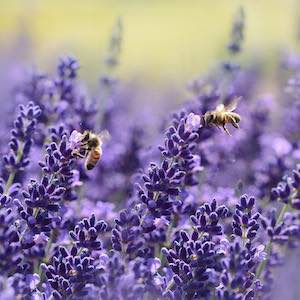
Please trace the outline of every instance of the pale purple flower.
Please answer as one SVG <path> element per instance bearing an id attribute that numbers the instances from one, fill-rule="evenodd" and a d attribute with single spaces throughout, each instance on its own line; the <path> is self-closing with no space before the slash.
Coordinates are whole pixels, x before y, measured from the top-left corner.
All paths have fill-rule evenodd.
<path id="1" fill-rule="evenodd" d="M 35 274 L 30 274 L 26 275 L 26 282 L 32 291 L 33 290 L 36 288 L 40 281 L 40 276 L 38 274 L 34 273 Z"/>
<path id="2" fill-rule="evenodd" d="M 82 186 L 83 183 L 84 182 L 80 181 L 80 172 L 77 170 L 72 170 L 73 177 L 72 184 L 71 186 L 74 187 L 78 187 Z"/>
<path id="3" fill-rule="evenodd" d="M 297 149 L 292 152 L 292 157 L 296 160 L 300 160 L 300 149 Z"/>
<path id="4" fill-rule="evenodd" d="M 229 243 L 228 239 L 224 238 L 221 238 L 219 243 L 220 245 L 218 252 L 221 254 L 225 254 L 223 255 L 227 254 L 230 247 L 230 241 Z"/>
<path id="5" fill-rule="evenodd" d="M 103 253 L 101 255 L 100 253 L 99 260 L 99 265 L 104 267 L 105 266 L 106 266 L 109 261 L 109 256 L 107 254 Z"/>
<path id="6" fill-rule="evenodd" d="M 292 149 L 292 145 L 284 138 L 279 136 L 275 138 L 271 144 L 274 150 L 278 157 L 281 157 L 285 155 L 289 154 Z"/>
<path id="7" fill-rule="evenodd" d="M 166 218 L 166 217 L 163 216 L 159 218 L 155 218 L 154 220 L 154 224 L 156 227 L 157 228 L 163 228 L 168 227 L 170 223 Z"/>
<path id="8" fill-rule="evenodd" d="M 261 262 L 267 259 L 267 253 L 263 250 L 265 250 L 265 245 L 260 244 L 262 245 L 257 246 L 256 253 L 254 255 L 254 260 L 258 262 Z"/>
<path id="9" fill-rule="evenodd" d="M 73 130 L 69 138 L 69 147 L 74 150 L 78 149 L 81 145 L 82 135 L 83 134 L 77 131 L 78 130 Z"/>
<path id="10" fill-rule="evenodd" d="M 157 275 L 153 277 L 153 283 L 156 287 L 160 288 L 164 285 L 165 281 L 164 282 L 164 277 L 158 274 Z"/>
<path id="11" fill-rule="evenodd" d="M 193 159 L 194 163 L 193 172 L 197 173 L 203 171 L 204 169 L 203 165 L 202 167 L 201 164 L 201 157 L 199 155 L 195 154 L 194 156 L 193 154 Z"/>
<path id="12" fill-rule="evenodd" d="M 281 157 L 286 155 L 290 153 L 292 150 L 292 146 L 290 142 L 287 139 L 282 136 L 275 134 L 264 134 L 261 138 L 261 144 L 264 149 L 267 149 L 271 147 L 272 151 L 273 150 L 277 157 Z"/>
<path id="13" fill-rule="evenodd" d="M 63 114 L 69 107 L 69 103 L 67 101 L 63 100 L 61 100 L 58 107 L 57 106 L 57 111 L 59 114 Z"/>
<path id="14" fill-rule="evenodd" d="M 186 122 L 185 127 L 187 131 L 197 131 L 201 126 L 201 116 L 193 113 L 192 111 L 188 116 Z"/>
<path id="15" fill-rule="evenodd" d="M 16 298 L 15 292 L 14 289 L 12 285 L 13 279 L 13 277 L 7 278 L 9 279 L 3 278 L 1 275 L 0 280 L 1 287 L 0 292 L 0 299 L 7 300 L 11 300 Z"/>
<path id="16" fill-rule="evenodd" d="M 159 258 L 156 258 L 152 259 L 148 259 L 148 263 L 149 269 L 152 274 L 155 274 L 157 272 L 161 265 L 161 262 Z"/>
<path id="17" fill-rule="evenodd" d="M 47 244 L 47 243 L 49 239 L 49 237 L 43 232 L 40 233 L 33 236 L 35 237 L 33 239 L 36 244 L 45 244 L 43 245 Z"/>

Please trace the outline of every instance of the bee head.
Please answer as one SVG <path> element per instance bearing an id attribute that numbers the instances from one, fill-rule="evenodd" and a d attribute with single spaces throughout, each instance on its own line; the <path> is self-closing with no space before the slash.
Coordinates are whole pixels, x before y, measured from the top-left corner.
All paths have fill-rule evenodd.
<path id="1" fill-rule="evenodd" d="M 237 113 L 234 117 L 236 123 L 239 123 L 241 120 L 241 118 Z"/>
<path id="2" fill-rule="evenodd" d="M 239 123 L 241 120 L 241 118 L 239 114 L 235 113 L 232 113 L 230 114 L 231 118 L 236 122 L 234 123 Z"/>
<path id="3" fill-rule="evenodd" d="M 85 144 L 87 144 L 90 149 L 93 148 L 98 147 L 100 144 L 99 137 L 95 134 L 90 131 L 85 131 L 83 134 L 83 136 L 81 142 Z"/>
<path id="4" fill-rule="evenodd" d="M 90 132 L 89 131 L 85 131 L 82 136 L 83 136 L 81 142 L 88 142 L 88 141 L 90 138 Z"/>
<path id="5" fill-rule="evenodd" d="M 214 114 L 210 112 L 206 112 L 208 113 L 205 113 L 204 118 L 205 125 L 206 123 L 207 125 L 213 122 L 214 118 Z"/>
<path id="6" fill-rule="evenodd" d="M 236 128 L 239 128 L 238 122 L 239 123 L 241 119 L 241 117 L 236 113 L 231 113 L 230 115 L 231 119 L 230 123 Z"/>

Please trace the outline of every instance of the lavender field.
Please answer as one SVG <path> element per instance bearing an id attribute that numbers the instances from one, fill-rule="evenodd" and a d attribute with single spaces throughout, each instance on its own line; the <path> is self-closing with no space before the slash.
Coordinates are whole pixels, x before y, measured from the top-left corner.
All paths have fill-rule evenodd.
<path id="1" fill-rule="evenodd" d="M 203 299 L 207 300 L 300 299 L 300 53 L 290 51 L 288 46 L 276 54 L 276 66 L 270 78 L 262 57 L 245 61 L 239 58 L 248 51 L 246 42 L 247 10 L 237 6 L 222 48 L 224 55 L 198 77 L 186 83 L 187 96 L 181 101 L 167 99 L 173 92 L 162 92 L 158 102 L 143 98 L 143 86 L 133 80 L 122 82 L 117 71 L 122 63 L 122 50 L 126 45 L 126 21 L 119 17 L 116 21 L 107 44 L 103 71 L 96 76 L 97 89 L 80 79 L 80 58 L 63 54 L 58 60 L 53 72 L 28 66 L 14 59 L 9 60 L 7 53 L 0 52 L 0 63 L 4 68 L 0 71 L 1 99 L 0 122 L 1 136 L 0 223 L 0 300 L 61 300 L 97 299 L 106 300 L 176 300 Z M 23 40 L 14 55 L 21 56 Z M 6 75 L 9 68 L 14 70 L 13 76 Z"/>

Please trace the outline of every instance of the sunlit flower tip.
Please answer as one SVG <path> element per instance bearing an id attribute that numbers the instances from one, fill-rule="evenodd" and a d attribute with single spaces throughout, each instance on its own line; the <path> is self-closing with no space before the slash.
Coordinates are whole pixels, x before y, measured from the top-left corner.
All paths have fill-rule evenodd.
<path id="1" fill-rule="evenodd" d="M 201 116 L 193 113 L 191 112 L 188 116 L 186 120 L 186 122 L 185 126 L 186 130 L 191 132 L 192 131 L 197 131 L 201 126 Z"/>
<path id="2" fill-rule="evenodd" d="M 254 260 L 258 262 L 261 262 L 267 259 L 267 253 L 263 250 L 265 250 L 265 245 L 261 245 L 263 244 L 259 245 L 256 249 L 256 253 L 254 255 Z"/>
<path id="3" fill-rule="evenodd" d="M 99 265 L 102 266 L 106 266 L 109 261 L 109 256 L 103 253 L 103 255 L 102 253 L 99 257 Z"/>
<path id="4" fill-rule="evenodd" d="M 49 238 L 44 232 L 41 232 L 41 233 L 34 235 L 33 239 L 36 244 L 46 244 L 48 242 Z"/>
<path id="5" fill-rule="evenodd" d="M 36 289 L 36 288 L 40 281 L 40 276 L 38 274 L 34 273 L 35 274 L 27 274 L 26 277 L 26 282 L 27 284 L 30 288 L 32 290 Z"/>
<path id="6" fill-rule="evenodd" d="M 161 265 L 161 262 L 159 258 L 153 258 L 152 260 L 152 258 L 148 260 L 148 265 L 151 273 L 154 274 L 157 272 Z"/>
<path id="7" fill-rule="evenodd" d="M 193 155 L 194 166 L 193 171 L 194 172 L 200 172 L 204 170 L 204 168 L 201 164 L 201 157 L 198 155 Z"/>
<path id="8" fill-rule="evenodd" d="M 154 224 L 156 228 L 164 228 L 169 226 L 170 222 L 163 216 L 159 218 L 155 218 L 154 220 Z"/>
<path id="9" fill-rule="evenodd" d="M 271 145 L 275 152 L 277 156 L 281 157 L 285 155 L 286 155 L 292 151 L 292 146 L 290 142 L 284 138 L 282 137 L 276 137 L 273 141 Z"/>
<path id="10" fill-rule="evenodd" d="M 76 130 L 73 130 L 69 138 L 69 147 L 73 150 L 79 148 L 81 144 L 82 134 Z"/>
<path id="11" fill-rule="evenodd" d="M 162 286 L 164 282 L 164 278 L 160 276 L 155 276 L 153 279 L 153 283 L 156 287 L 160 287 Z"/>
<path id="12" fill-rule="evenodd" d="M 83 182 L 81 181 L 80 180 L 80 172 L 77 170 L 72 170 L 72 185 L 70 186 L 74 187 L 78 187 L 82 186 Z"/>
<path id="13" fill-rule="evenodd" d="M 292 157 L 297 160 L 300 160 L 300 150 L 299 149 L 295 149 L 292 153 Z"/>
<path id="14" fill-rule="evenodd" d="M 228 251 L 230 247 L 230 241 L 229 243 L 228 239 L 224 238 L 221 238 L 220 241 L 220 247 L 218 251 L 221 254 L 226 254 Z"/>

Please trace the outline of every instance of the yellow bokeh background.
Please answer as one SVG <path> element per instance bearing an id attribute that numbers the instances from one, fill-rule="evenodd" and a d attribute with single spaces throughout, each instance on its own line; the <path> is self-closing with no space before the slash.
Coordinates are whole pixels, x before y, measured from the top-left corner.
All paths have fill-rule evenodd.
<path id="1" fill-rule="evenodd" d="M 245 1 L 223 0 L 95 0 L 1 0 L 0 19 L 0 38 L 2 49 L 8 49 L 16 44 L 16 39 L 22 34 L 29 38 L 30 44 L 29 50 L 24 51 L 22 59 L 31 64 L 35 64 L 47 69 L 52 68 L 60 55 L 72 54 L 79 58 L 82 66 L 81 76 L 88 81 L 102 71 L 102 60 L 106 51 L 110 33 L 117 17 L 123 17 L 124 31 L 121 64 L 118 71 L 120 77 L 128 79 L 141 78 L 149 84 L 164 84 L 165 82 L 184 85 L 184 82 L 205 71 L 217 61 L 226 57 L 225 47 L 228 42 L 232 19 L 239 6 L 243 5 L 246 15 L 246 41 L 241 59 L 246 61 L 257 58 L 263 61 L 267 67 L 271 66 L 279 50 L 283 48 L 296 49 L 297 45 L 296 38 L 300 4 L 297 0 L 251 0 Z M 20 50 L 18 56 L 23 54 Z"/>

